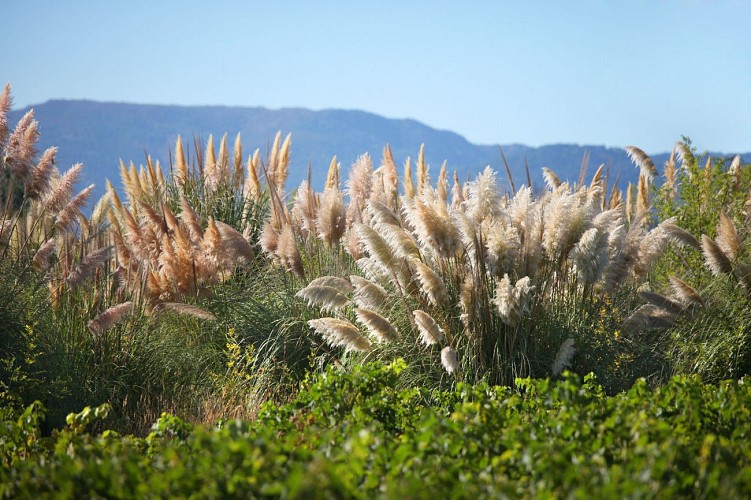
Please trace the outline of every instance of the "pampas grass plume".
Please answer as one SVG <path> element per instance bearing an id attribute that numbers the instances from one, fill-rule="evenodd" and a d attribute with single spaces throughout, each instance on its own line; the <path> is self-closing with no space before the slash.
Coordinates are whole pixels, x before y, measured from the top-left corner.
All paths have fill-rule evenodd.
<path id="1" fill-rule="evenodd" d="M 371 257 L 385 267 L 390 268 L 395 258 L 389 246 L 381 235 L 375 230 L 366 224 L 360 223 L 355 223 L 354 228 L 357 231 L 361 241 Z"/>
<path id="2" fill-rule="evenodd" d="M 715 241 L 706 235 L 702 235 L 702 240 L 701 245 L 707 267 L 709 268 L 713 275 L 718 276 L 724 273 L 728 273 L 732 272 L 732 266 L 730 261 L 727 256 Z"/>
<path id="3" fill-rule="evenodd" d="M 50 256 L 55 249 L 55 238 L 50 238 L 42 245 L 39 248 L 32 258 L 32 266 L 36 271 L 40 271 L 44 269 L 48 265 Z"/>
<path id="4" fill-rule="evenodd" d="M 336 245 L 342 237 L 347 227 L 347 220 L 342 197 L 342 193 L 337 189 L 330 188 L 324 191 L 321 196 L 315 224 L 319 238 L 324 241 L 330 246 Z"/>
<path id="5" fill-rule="evenodd" d="M 97 316 L 97 317 L 88 322 L 88 327 L 93 334 L 100 335 L 110 329 L 117 324 L 123 321 L 126 317 L 132 313 L 133 309 L 133 303 L 129 301 L 111 307 Z"/>
<path id="6" fill-rule="evenodd" d="M 627 146 L 625 149 L 629 157 L 635 165 L 640 168 L 640 175 L 645 176 L 647 181 L 651 180 L 658 175 L 656 167 L 650 157 L 642 150 L 634 146 Z"/>
<path id="7" fill-rule="evenodd" d="M 431 304 L 437 307 L 447 306 L 449 298 L 445 283 L 435 271 L 427 265 L 421 261 L 413 259 L 412 262 L 422 289 L 428 298 Z"/>
<path id="8" fill-rule="evenodd" d="M 287 224 L 282 229 L 277 241 L 277 246 L 275 250 L 276 255 L 285 265 L 287 269 L 292 271 L 300 277 L 304 277 L 304 271 L 301 257 L 291 225 Z"/>
<path id="9" fill-rule="evenodd" d="M 318 333 L 322 335 L 329 344 L 334 347 L 342 346 L 347 351 L 368 351 L 371 347 L 371 343 L 366 337 L 362 335 L 357 327 L 348 321 L 336 318 L 327 317 L 309 320 L 308 325 Z"/>
<path id="10" fill-rule="evenodd" d="M 60 228 L 65 228 L 70 227 L 76 215 L 81 213 L 81 210 L 85 205 L 94 188 L 93 183 L 84 189 L 64 206 L 57 216 L 57 226 Z"/>
<path id="11" fill-rule="evenodd" d="M 557 353 L 552 366 L 552 372 L 554 376 L 559 376 L 565 368 L 570 367 L 575 351 L 575 342 L 573 338 L 567 338 L 560 347 Z"/>
<path id="12" fill-rule="evenodd" d="M 671 289 L 675 298 L 681 303 L 687 306 L 704 306 L 704 301 L 695 289 L 680 279 L 674 276 L 670 276 L 669 278 Z"/>
<path id="13" fill-rule="evenodd" d="M 57 147 L 50 147 L 45 151 L 28 178 L 25 185 L 25 192 L 26 196 L 32 199 L 40 198 L 47 192 L 50 186 L 51 177 L 55 169 L 54 164 L 55 158 L 57 151 Z"/>
<path id="14" fill-rule="evenodd" d="M 378 313 L 372 310 L 358 307 L 359 308 L 355 308 L 355 313 L 359 322 L 367 327 L 370 332 L 382 342 L 392 342 L 398 339 L 399 337 L 398 333 L 394 326 L 384 317 Z"/>
<path id="15" fill-rule="evenodd" d="M 210 312 L 197 306 L 178 302 L 161 302 L 154 307 L 154 311 L 158 313 L 167 312 L 171 312 L 179 314 L 192 316 L 198 319 L 213 321 L 217 318 Z"/>
<path id="16" fill-rule="evenodd" d="M 296 293 L 296 296 L 305 299 L 311 307 L 314 305 L 320 307 L 322 310 L 334 312 L 345 306 L 349 301 L 347 297 L 334 287 L 323 285 L 316 285 L 310 284 Z"/>
<path id="17" fill-rule="evenodd" d="M 10 93 L 11 89 L 10 84 L 6 84 L 0 96 L 0 146 L 4 145 L 8 132 L 8 128 L 7 115 L 10 110 L 12 102 Z"/>
<path id="18" fill-rule="evenodd" d="M 719 221 L 716 232 L 716 243 L 727 257 L 730 261 L 735 261 L 738 257 L 741 251 L 742 244 L 732 220 L 723 212 L 721 212 Z"/>
<path id="19" fill-rule="evenodd" d="M 421 310 L 414 310 L 413 314 L 420 336 L 420 341 L 426 345 L 434 345 L 439 344 L 442 340 L 444 335 L 440 328 L 433 318 L 427 313 Z"/>
<path id="20" fill-rule="evenodd" d="M 339 180 L 340 166 L 336 156 L 333 156 L 328 169 L 325 187 L 325 190 L 332 189 L 338 190 L 340 182 Z"/>
<path id="21" fill-rule="evenodd" d="M 645 301 L 671 314 L 677 315 L 683 311 L 683 307 L 678 303 L 660 294 L 646 290 L 642 290 L 637 293 Z"/>
<path id="22" fill-rule="evenodd" d="M 67 204 L 70 199 L 74 185 L 79 179 L 83 165 L 79 163 L 74 165 L 55 181 L 54 181 L 48 194 L 43 200 L 43 204 L 47 210 L 53 213 L 57 213 Z"/>
<path id="23" fill-rule="evenodd" d="M 379 310 L 384 304 L 388 297 L 386 290 L 381 286 L 357 275 L 351 275 L 350 280 L 354 288 L 354 294 L 355 302 L 362 308 Z"/>
<path id="24" fill-rule="evenodd" d="M 701 244 L 692 234 L 682 228 L 671 222 L 661 224 L 662 226 L 672 241 L 682 246 L 688 246 L 701 251 Z"/>
<path id="25" fill-rule="evenodd" d="M 322 276 L 311 281 L 307 286 L 325 286 L 332 287 L 344 293 L 348 293 L 354 291 L 354 287 L 349 280 L 335 276 Z"/>
<path id="26" fill-rule="evenodd" d="M 441 354 L 441 361 L 444 368 L 449 374 L 453 374 L 459 370 L 459 362 L 457 353 L 454 348 L 450 346 L 447 346 L 442 349 Z"/>
<path id="27" fill-rule="evenodd" d="M 109 259 L 113 246 L 108 246 L 99 249 L 92 252 L 82 259 L 78 266 L 67 276 L 65 280 L 66 284 L 72 287 L 79 286 L 85 282 L 93 276 L 95 269 L 101 266 Z"/>
<path id="28" fill-rule="evenodd" d="M 554 190 L 561 186 L 562 182 L 560 178 L 549 168 L 543 166 L 543 178 L 545 182 L 549 189 Z"/>
<path id="29" fill-rule="evenodd" d="M 184 153 L 182 141 L 179 134 L 176 141 L 175 151 L 176 159 L 175 158 L 177 172 L 176 170 L 175 178 L 178 184 L 184 188 L 190 177 Z"/>

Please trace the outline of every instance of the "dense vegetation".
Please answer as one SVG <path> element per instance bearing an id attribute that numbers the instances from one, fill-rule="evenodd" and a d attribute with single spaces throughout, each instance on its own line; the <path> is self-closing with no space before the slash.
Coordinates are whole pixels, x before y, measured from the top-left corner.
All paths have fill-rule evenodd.
<path id="1" fill-rule="evenodd" d="M 178 139 L 169 172 L 149 159 L 144 167 L 121 165 L 122 189 L 113 187 L 87 212 L 92 187 L 73 193 L 82 165 L 59 172 L 53 148 L 37 154 L 38 125 L 30 112 L 11 130 L 7 120 L 11 94 L 8 87 L 0 97 L 0 395 L 3 405 L 3 481 L 6 495 L 59 490 L 68 495 L 274 494 L 340 493 L 345 496 L 456 494 L 556 494 L 594 491 L 604 494 L 708 495 L 720 492 L 740 496 L 749 491 L 749 396 L 743 378 L 751 369 L 751 258 L 748 232 L 751 170 L 737 158 L 730 162 L 699 156 L 686 138 L 678 144 L 660 176 L 652 160 L 637 147 L 626 148 L 640 171 L 638 184 L 620 191 L 599 168 L 589 182 L 568 183 L 545 168 L 546 189 L 509 182 L 507 190 L 490 168 L 464 184 L 443 165 L 433 183 L 421 149 L 415 162 L 406 159 L 401 177 L 388 146 L 379 167 L 362 155 L 344 181 L 339 163 L 332 159 L 323 192 L 315 192 L 307 180 L 290 193 L 286 187 L 291 140 L 278 135 L 263 159 L 258 149 L 245 157 L 239 135 L 232 149 L 224 136 L 217 152 L 213 139 L 188 151 Z"/>
<path id="2" fill-rule="evenodd" d="M 605 497 L 682 496 L 740 498 L 751 492 L 750 431 L 751 392 L 747 384 L 726 381 L 718 386 L 703 385 L 697 377 L 677 377 L 653 392 L 639 381 L 627 392 L 609 398 L 594 380 L 571 377 L 555 383 L 520 378 L 514 387 L 460 385 L 453 391 L 397 390 L 401 363 L 355 367 L 348 375 L 335 368 L 308 380 L 294 401 L 283 406 L 265 405 L 252 423 L 227 420 L 212 428 L 196 427 L 168 414 L 162 415 L 146 438 L 123 437 L 109 430 L 97 435 L 83 432 L 87 425 L 96 425 L 107 412 L 104 407 L 69 416 L 67 427 L 48 438 L 40 437 L 37 425 L 42 411 L 33 406 L 1 429 L 3 465 L 0 490 L 5 496 L 51 494 L 149 498 L 182 496 L 221 497 L 277 496 L 307 498 L 393 498 L 533 496 L 552 497 L 564 495 Z"/>

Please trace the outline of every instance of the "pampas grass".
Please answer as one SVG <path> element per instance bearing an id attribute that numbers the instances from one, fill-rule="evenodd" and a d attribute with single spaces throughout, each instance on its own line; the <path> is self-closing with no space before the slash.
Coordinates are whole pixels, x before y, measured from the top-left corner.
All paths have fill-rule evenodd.
<path id="1" fill-rule="evenodd" d="M 355 312 L 358 322 L 367 327 L 370 332 L 374 336 L 381 342 L 393 342 L 399 339 L 399 335 L 395 327 L 383 316 L 372 310 L 358 307 Z"/>
<path id="2" fill-rule="evenodd" d="M 441 351 L 441 362 L 444 368 L 449 374 L 453 374 L 459 370 L 459 362 L 458 355 L 455 349 L 450 346 L 445 346 Z"/>
<path id="3" fill-rule="evenodd" d="M 327 342 L 334 347 L 342 347 L 347 351 L 368 351 L 371 347 L 370 341 L 364 336 L 360 332 L 351 322 L 336 318 L 327 317 L 308 321 L 308 325 L 318 333 L 324 337 Z"/>
<path id="4" fill-rule="evenodd" d="M 418 260 L 413 260 L 412 265 L 415 270 L 422 289 L 431 304 L 436 307 L 444 307 L 448 305 L 449 297 L 445 284 L 437 273 L 426 264 Z"/>
<path id="5" fill-rule="evenodd" d="M 625 149 L 629 157 L 640 169 L 640 175 L 645 177 L 646 179 L 651 180 L 658 175 L 657 169 L 649 156 L 642 150 L 634 146 L 627 146 Z"/>
<path id="6" fill-rule="evenodd" d="M 567 338 L 560 347 L 555 357 L 551 370 L 552 374 L 556 377 L 560 375 L 566 367 L 570 367 L 575 353 L 575 342 L 573 338 Z"/>
<path id="7" fill-rule="evenodd" d="M 698 291 L 680 279 L 674 276 L 670 276 L 669 280 L 671 289 L 675 298 L 681 303 L 687 306 L 704 306 L 705 303 Z"/>
<path id="8" fill-rule="evenodd" d="M 416 310 L 412 312 L 420 337 L 420 341 L 427 346 L 432 345 L 440 344 L 444 337 L 444 333 L 433 318 L 427 313 L 421 310 Z"/>
<path id="9" fill-rule="evenodd" d="M 154 307 L 154 312 L 160 313 L 163 312 L 170 312 L 178 314 L 187 315 L 199 319 L 212 321 L 216 319 L 215 315 L 204 309 L 194 305 L 182 303 L 170 302 L 161 302 Z"/>
<path id="10" fill-rule="evenodd" d="M 123 321 L 132 314 L 134 304 L 130 301 L 129 301 L 112 306 L 100 314 L 95 318 L 88 322 L 88 327 L 94 335 L 100 335 L 109 330 L 117 324 Z"/>
<path id="11" fill-rule="evenodd" d="M 362 308 L 378 310 L 382 308 L 387 301 L 388 295 L 385 289 L 380 285 L 359 276 L 351 275 L 350 280 L 354 288 L 354 299 L 358 306 Z"/>
<path id="12" fill-rule="evenodd" d="M 66 284 L 71 287 L 79 287 L 87 281 L 92 278 L 96 269 L 104 265 L 111 255 L 113 248 L 112 246 L 107 246 L 94 251 L 85 257 L 79 264 L 65 279 Z"/>
<path id="13" fill-rule="evenodd" d="M 721 212 L 716 232 L 716 241 L 717 245 L 725 256 L 731 261 L 737 260 L 741 252 L 742 243 L 739 237 L 733 222 L 724 212 Z"/>
<path id="14" fill-rule="evenodd" d="M 702 240 L 701 245 L 706 264 L 714 276 L 719 276 L 725 273 L 732 273 L 732 266 L 728 257 L 714 240 L 706 235 L 702 235 Z"/>
<path id="15" fill-rule="evenodd" d="M 295 295 L 306 300 L 310 306 L 316 305 L 324 311 L 335 312 L 349 303 L 349 299 L 337 289 L 330 286 L 309 284 Z"/>

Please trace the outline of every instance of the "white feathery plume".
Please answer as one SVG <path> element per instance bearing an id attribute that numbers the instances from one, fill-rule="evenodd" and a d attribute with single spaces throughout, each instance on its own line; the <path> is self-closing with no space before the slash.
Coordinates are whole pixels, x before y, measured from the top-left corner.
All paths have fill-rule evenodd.
<path id="1" fill-rule="evenodd" d="M 690 164 L 694 163 L 695 159 L 693 153 L 688 145 L 684 141 L 680 141 L 675 145 L 676 155 L 681 162 L 681 166 L 687 173 L 691 171 L 687 168 Z"/>
<path id="2" fill-rule="evenodd" d="M 454 348 L 450 346 L 447 346 L 442 349 L 441 354 L 441 361 L 444 368 L 449 374 L 453 374 L 459 370 L 459 363 L 458 356 Z"/>
<path id="3" fill-rule="evenodd" d="M 309 320 L 308 325 L 323 337 L 331 346 L 335 347 L 342 346 L 347 351 L 367 351 L 371 349 L 371 344 L 367 337 L 363 336 L 357 327 L 348 321 L 335 318 L 329 317 Z"/>
<path id="4" fill-rule="evenodd" d="M 736 261 L 741 251 L 742 244 L 732 220 L 723 212 L 720 213 L 720 219 L 716 231 L 716 242 L 719 247 L 731 261 Z"/>
<path id="5" fill-rule="evenodd" d="M 512 271 L 517 263 L 521 246 L 521 241 L 519 233 L 516 227 L 503 222 L 500 217 L 496 217 L 488 222 L 484 222 L 482 226 L 484 230 L 485 238 L 485 243 L 487 251 L 486 258 L 486 262 L 488 270 L 493 276 L 501 276 Z"/>
<path id="6" fill-rule="evenodd" d="M 703 234 L 701 246 L 706 265 L 715 276 L 719 276 L 725 273 L 732 273 L 732 265 L 728 257 L 714 240 Z"/>
<path id="7" fill-rule="evenodd" d="M 291 213 L 292 217 L 296 220 L 298 220 L 301 231 L 304 235 L 316 234 L 317 197 L 306 180 L 303 180 L 298 189 L 294 204 Z"/>
<path id="8" fill-rule="evenodd" d="M 420 310 L 414 310 L 413 314 L 420 336 L 420 341 L 426 345 L 435 345 L 440 343 L 444 337 L 444 333 L 432 317 L 424 311 Z"/>
<path id="9" fill-rule="evenodd" d="M 642 290 L 638 292 L 639 297 L 647 302 L 672 315 L 677 315 L 683 312 L 684 308 L 680 303 L 676 302 L 669 298 L 654 292 L 647 290 Z"/>
<path id="10" fill-rule="evenodd" d="M 383 237 L 385 242 L 389 245 L 395 256 L 403 259 L 416 258 L 420 258 L 420 251 L 415 240 L 409 233 L 399 226 L 391 224 L 379 224 L 374 227 Z"/>
<path id="11" fill-rule="evenodd" d="M 359 307 L 367 309 L 376 310 L 381 309 L 388 297 L 386 290 L 378 284 L 356 275 L 351 275 L 350 280 L 354 288 L 354 297 L 355 301 Z"/>
<path id="12" fill-rule="evenodd" d="M 674 276 L 669 277 L 671 289 L 675 298 L 682 304 L 686 306 L 704 306 L 704 301 L 695 289 L 680 279 Z"/>
<path id="13" fill-rule="evenodd" d="M 578 274 L 583 283 L 588 284 L 593 284 L 599 280 L 607 267 L 609 254 L 608 249 L 608 235 L 593 227 L 584 232 L 581 238 L 575 245 L 572 251 L 574 263 Z"/>
<path id="14" fill-rule="evenodd" d="M 319 238 L 332 246 L 339 242 L 347 227 L 346 215 L 341 192 L 338 189 L 330 188 L 325 190 L 320 199 L 318 213 L 315 223 Z"/>
<path id="15" fill-rule="evenodd" d="M 374 282 L 385 281 L 389 280 L 392 276 L 392 272 L 391 268 L 385 266 L 372 257 L 363 257 L 356 261 L 358 267 L 363 273 L 367 279 Z"/>
<path id="16" fill-rule="evenodd" d="M 386 225 L 390 225 L 401 226 L 401 221 L 400 216 L 385 204 L 377 200 L 372 200 L 368 203 L 367 210 L 370 216 L 371 225 L 375 226 Z"/>
<path id="17" fill-rule="evenodd" d="M 416 272 L 421 288 L 428 298 L 429 302 L 436 307 L 447 305 L 449 298 L 445 283 L 435 271 L 423 262 L 415 259 L 411 261 Z"/>
<path id="18" fill-rule="evenodd" d="M 633 270 L 637 278 L 642 278 L 647 274 L 656 260 L 662 253 L 666 245 L 671 240 L 671 235 L 665 228 L 666 225 L 673 224 L 675 219 L 671 218 L 664 221 L 644 235 L 640 237 L 642 238 L 637 242 L 638 248 L 636 256 L 637 260 L 633 265 Z"/>
<path id="19" fill-rule="evenodd" d="M 358 233 L 353 227 L 349 227 L 345 232 L 343 238 L 343 242 L 342 244 L 345 250 L 353 259 L 358 260 L 367 256 Z"/>
<path id="20" fill-rule="evenodd" d="M 297 292 L 296 296 L 307 300 L 310 306 L 314 305 L 319 307 L 324 311 L 334 312 L 347 305 L 349 300 L 344 294 L 340 293 L 337 289 L 330 286 L 320 285 L 309 285 Z"/>
<path id="21" fill-rule="evenodd" d="M 533 200 L 531 190 L 527 185 L 523 185 L 511 199 L 508 211 L 512 224 L 518 228 L 524 228 L 527 224 L 528 219 L 535 201 Z"/>
<path id="22" fill-rule="evenodd" d="M 556 175 L 554 171 L 546 167 L 543 167 L 543 178 L 546 184 L 550 190 L 555 190 L 559 188 L 563 184 L 560 178 Z"/>
<path id="23" fill-rule="evenodd" d="M 74 185 L 78 182 L 83 166 L 79 163 L 74 165 L 61 176 L 51 182 L 51 187 L 48 191 L 47 195 L 43 197 L 43 203 L 46 209 L 53 213 L 57 213 L 67 204 L 70 199 Z"/>
<path id="24" fill-rule="evenodd" d="M 662 224 L 662 228 L 668 235 L 672 242 L 683 247 L 690 247 L 700 251 L 701 245 L 697 239 L 690 233 L 672 222 L 667 222 Z"/>
<path id="25" fill-rule="evenodd" d="M 653 304 L 644 304 L 638 308 L 625 320 L 622 328 L 625 333 L 634 333 L 640 331 L 652 329 L 661 329 L 668 328 L 674 324 L 676 316 Z"/>
<path id="26" fill-rule="evenodd" d="M 49 259 L 52 253 L 55 249 L 55 238 L 49 238 L 44 244 L 39 247 L 32 260 L 32 267 L 37 271 L 39 271 L 46 268 L 49 263 Z"/>
<path id="27" fill-rule="evenodd" d="M 575 351 L 575 343 L 573 338 L 567 338 L 560 347 L 557 353 L 552 366 L 552 372 L 553 376 L 558 376 L 562 373 L 564 369 L 570 367 Z"/>
<path id="28" fill-rule="evenodd" d="M 499 315 L 503 322 L 510 326 L 517 325 L 525 313 L 529 313 L 529 304 L 531 293 L 535 287 L 530 284 L 530 278 L 526 276 L 520 279 L 512 286 L 508 275 L 504 275 L 504 277 L 496 283 L 495 295 L 493 301 L 497 308 Z"/>
<path id="29" fill-rule="evenodd" d="M 469 183 L 469 195 L 464 203 L 464 212 L 474 223 L 479 224 L 484 218 L 488 217 L 493 218 L 498 215 L 502 207 L 502 199 L 496 174 L 488 165 L 476 178 L 475 180 Z"/>
<path id="30" fill-rule="evenodd" d="M 570 192 L 563 185 L 546 198 L 548 203 L 545 209 L 546 216 L 544 221 L 543 240 L 543 246 L 549 258 L 554 261 L 563 257 L 570 249 L 573 244 L 580 236 L 586 228 L 588 209 L 586 202 Z"/>
<path id="31" fill-rule="evenodd" d="M 384 317 L 375 311 L 365 308 L 355 308 L 355 313 L 359 322 L 368 328 L 369 331 L 381 342 L 392 342 L 398 339 L 399 337 L 398 333 L 394 326 Z"/>
<path id="32" fill-rule="evenodd" d="M 223 255 L 224 267 L 228 268 L 233 266 L 236 261 L 246 265 L 251 263 L 255 258 L 254 252 L 249 242 L 235 229 L 231 226 L 216 219 L 214 222 L 221 238 L 221 247 Z"/>
<path id="33" fill-rule="evenodd" d="M 642 150 L 634 146 L 627 146 L 625 149 L 629 157 L 635 165 L 640 168 L 640 175 L 643 175 L 650 181 L 658 175 L 657 169 L 649 156 Z"/>
<path id="34" fill-rule="evenodd" d="M 346 193 L 349 198 L 349 203 L 346 217 L 347 225 L 357 221 L 361 221 L 359 214 L 364 210 L 366 202 L 370 196 L 372 188 L 373 165 L 369 155 L 367 153 L 357 158 L 350 170 L 350 174 L 346 186 Z"/>
<path id="35" fill-rule="evenodd" d="M 33 199 L 38 198 L 48 191 L 51 178 L 55 169 L 54 164 L 55 158 L 57 151 L 57 147 L 49 147 L 43 154 L 32 171 L 30 176 L 26 179 L 25 188 L 26 196 Z"/>
<path id="36" fill-rule="evenodd" d="M 439 199 L 433 190 L 425 189 L 421 195 L 404 204 L 406 218 L 413 228 L 419 242 L 424 246 L 430 249 L 443 258 L 452 258 L 462 247 L 462 241 L 460 233 L 448 211 L 446 203 Z"/>
<path id="37" fill-rule="evenodd" d="M 335 276 L 322 276 L 311 281 L 307 286 L 325 286 L 332 287 L 338 290 L 343 293 L 347 293 L 352 292 L 354 288 L 350 281 L 346 279 Z"/>
<path id="38" fill-rule="evenodd" d="M 371 258 L 385 267 L 390 268 L 396 259 L 390 247 L 379 233 L 371 227 L 361 223 L 355 223 L 353 227 L 357 231 L 361 241 Z"/>

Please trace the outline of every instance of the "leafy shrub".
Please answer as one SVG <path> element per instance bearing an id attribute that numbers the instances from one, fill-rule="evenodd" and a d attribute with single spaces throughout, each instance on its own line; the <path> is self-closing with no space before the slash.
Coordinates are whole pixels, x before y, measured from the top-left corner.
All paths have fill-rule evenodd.
<path id="1" fill-rule="evenodd" d="M 729 162 L 698 156 L 690 141 L 686 139 L 676 145 L 674 153 L 665 166 L 665 181 L 654 193 L 654 214 L 661 220 L 674 220 L 682 227 L 681 238 L 683 245 L 672 245 L 658 262 L 650 281 L 652 290 L 640 293 L 647 303 L 638 308 L 628 321 L 630 328 L 644 332 L 657 330 L 663 332 L 658 338 L 659 348 L 665 353 L 673 373 L 698 374 L 706 381 L 716 382 L 726 378 L 737 378 L 751 372 L 751 331 L 749 327 L 749 301 L 751 297 L 751 251 L 748 227 L 751 190 L 751 169 L 742 165 L 738 156 Z"/>
<path id="2" fill-rule="evenodd" d="M 0 443 L 33 443 L 33 446 L 5 446 L 5 466 L 0 472 L 3 495 L 59 493 L 74 496 L 281 496 L 297 498 L 340 496 L 346 498 L 451 496 L 460 498 L 510 496 L 702 496 L 745 497 L 751 490 L 749 435 L 751 419 L 751 391 L 743 381 L 704 386 L 696 377 L 675 378 L 655 391 L 638 381 L 630 391 L 609 398 L 590 375 L 583 381 L 569 374 L 559 381 L 520 379 L 513 388 L 460 384 L 453 391 L 397 390 L 398 376 L 405 366 L 400 362 L 387 366 L 371 364 L 356 367 L 351 374 L 332 369 L 307 381 L 298 398 L 285 406 L 267 405 L 252 424 L 229 420 L 212 429 L 192 426 L 165 413 L 145 440 L 110 433 L 84 434 L 81 426 L 107 410 L 90 410 L 70 419 L 71 426 L 50 438 L 34 438 L 39 407 L 31 408 L 19 420 L 7 417 Z"/>

